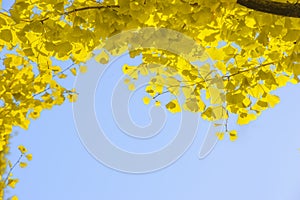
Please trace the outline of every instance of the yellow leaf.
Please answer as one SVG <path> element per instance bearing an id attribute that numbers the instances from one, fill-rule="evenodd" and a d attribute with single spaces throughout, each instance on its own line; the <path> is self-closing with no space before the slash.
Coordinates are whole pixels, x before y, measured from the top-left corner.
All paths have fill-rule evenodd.
<path id="1" fill-rule="evenodd" d="M 33 111 L 29 114 L 29 117 L 33 119 L 37 119 L 40 115 L 40 113 L 42 110 L 42 106 L 38 106 L 36 107 L 35 107 Z"/>
<path id="2" fill-rule="evenodd" d="M 98 54 L 95 58 L 96 61 L 102 64 L 107 64 L 109 61 L 109 56 L 107 52 L 106 51 L 102 51 L 102 52 Z"/>
<path id="3" fill-rule="evenodd" d="M 218 61 L 215 66 L 220 70 L 222 70 L 220 71 L 224 74 L 226 74 L 226 64 L 225 66 L 224 62 Z"/>
<path id="4" fill-rule="evenodd" d="M 143 100 L 144 104 L 148 105 L 150 102 L 152 100 L 148 97 L 144 97 Z"/>
<path id="5" fill-rule="evenodd" d="M 2 31 L 1 29 L 0 35 L 0 39 L 4 40 L 6 42 L 11 42 L 12 38 L 12 35 L 11 30 L 7 29 L 3 29 Z"/>
<path id="6" fill-rule="evenodd" d="M 212 107 L 213 116 L 213 120 L 227 119 L 228 118 L 226 110 L 223 106 L 212 106 L 211 109 Z"/>
<path id="7" fill-rule="evenodd" d="M 222 61 L 220 60 L 224 60 L 225 55 L 222 49 L 218 49 L 213 47 L 206 50 L 206 53 L 207 51 L 209 55 L 212 59 Z M 205 75 L 204 76 L 205 78 Z"/>
<path id="8" fill-rule="evenodd" d="M 187 99 L 191 97 L 192 94 L 194 94 L 194 92 L 193 88 L 189 87 L 181 87 L 182 92 Z M 175 95 L 177 93 L 178 95 L 179 92 L 180 91 L 176 92 L 175 91 Z M 178 87 L 179 89 L 179 84 Z"/>
<path id="9" fill-rule="evenodd" d="M 59 74 L 58 78 L 59 77 L 60 79 L 64 79 L 68 76 L 65 74 Z"/>
<path id="10" fill-rule="evenodd" d="M 27 150 L 23 145 L 19 145 L 18 147 L 19 151 L 23 154 L 27 152 Z"/>
<path id="11" fill-rule="evenodd" d="M 22 169 L 23 168 L 27 167 L 27 163 L 25 162 L 20 162 L 19 165 Z"/>
<path id="12" fill-rule="evenodd" d="M 214 116 L 213 115 L 213 111 L 212 107 L 207 107 L 205 111 L 201 113 L 202 118 L 206 120 L 212 120 Z"/>
<path id="13" fill-rule="evenodd" d="M 242 102 L 244 107 L 249 107 L 251 104 L 251 100 L 249 98 L 245 98 Z"/>
<path id="14" fill-rule="evenodd" d="M 223 125 L 222 124 L 214 123 L 214 125 L 213 123 L 214 127 L 218 127 Z"/>
<path id="15" fill-rule="evenodd" d="M 61 42 L 57 44 L 56 43 L 55 50 L 56 50 L 58 54 L 57 56 L 60 58 L 62 58 L 68 55 L 69 55 L 69 54 L 73 47 L 71 43 L 69 42 Z"/>
<path id="16" fill-rule="evenodd" d="M 293 67 L 293 72 L 295 76 L 299 76 L 300 74 L 300 64 L 294 64 Z"/>
<path id="17" fill-rule="evenodd" d="M 161 106 L 161 102 L 160 101 L 156 101 L 155 104 L 155 106 Z"/>
<path id="18" fill-rule="evenodd" d="M 172 113 L 176 113 L 181 111 L 181 109 L 177 99 L 173 99 L 175 100 L 170 101 L 166 106 L 167 109 Z"/>
<path id="19" fill-rule="evenodd" d="M 249 88 L 249 91 L 251 95 L 252 96 L 256 98 L 260 98 L 261 96 L 264 92 L 264 91 L 260 84 L 256 84 L 258 85 L 253 86 L 255 87 Z"/>
<path id="20" fill-rule="evenodd" d="M 126 78 L 125 80 L 124 78 L 124 83 L 127 84 L 131 83 L 130 82 L 130 79 Z"/>
<path id="21" fill-rule="evenodd" d="M 141 75 L 145 76 L 149 74 L 148 70 L 147 65 L 142 64 L 142 66 L 141 64 L 138 68 Z"/>
<path id="22" fill-rule="evenodd" d="M 217 132 L 216 135 L 219 140 L 223 140 L 224 138 L 224 132 Z"/>
<path id="23" fill-rule="evenodd" d="M 57 11 L 62 12 L 64 11 L 64 2 L 59 2 L 61 3 L 58 3 L 54 5 L 54 9 Z"/>
<path id="24" fill-rule="evenodd" d="M 251 114 L 245 113 L 240 113 L 238 116 L 238 118 L 237 123 L 241 125 L 247 124 L 251 121 L 256 119 L 258 117 L 254 114 L 250 113 Z"/>
<path id="25" fill-rule="evenodd" d="M 225 101 L 224 97 L 225 98 L 223 94 L 222 95 L 222 90 L 219 89 L 214 87 L 210 87 L 208 91 L 207 92 L 209 93 L 210 99 L 211 104 L 215 104 L 219 105 L 223 103 Z"/>
<path id="26" fill-rule="evenodd" d="M 8 182 L 8 186 L 12 187 L 10 188 L 15 188 L 15 186 L 19 181 L 19 179 L 9 179 Z"/>
<path id="27" fill-rule="evenodd" d="M 255 28 L 256 22 L 256 21 L 253 17 L 247 16 L 245 18 L 245 22 L 246 26 L 250 27 L 251 28 Z"/>
<path id="28" fill-rule="evenodd" d="M 288 81 L 290 80 L 290 77 L 289 77 L 285 75 L 281 75 L 277 77 L 276 80 L 279 86 L 282 87 L 280 86 L 285 86 Z"/>
<path id="29" fill-rule="evenodd" d="M 77 74 L 77 72 L 76 68 L 71 68 L 70 70 L 73 75 L 76 76 Z"/>
<path id="30" fill-rule="evenodd" d="M 126 64 L 125 64 L 122 69 L 123 73 L 129 76 L 134 79 L 137 79 L 138 77 L 138 70 L 136 69 L 139 69 L 135 66 L 130 66 Z"/>
<path id="31" fill-rule="evenodd" d="M 12 168 L 12 164 L 10 160 L 8 160 L 8 164 L 10 168 Z"/>
<path id="32" fill-rule="evenodd" d="M 80 65 L 79 70 L 81 73 L 86 73 L 87 71 L 87 67 L 85 66 L 81 66 Z"/>
<path id="33" fill-rule="evenodd" d="M 234 56 L 237 50 L 237 49 L 230 45 L 227 45 L 227 46 L 223 48 L 223 52 L 228 56 L 230 57 Z"/>
<path id="34" fill-rule="evenodd" d="M 235 141 L 237 138 L 237 131 L 235 130 L 233 130 L 229 132 L 229 136 L 231 141 Z"/>
<path id="35" fill-rule="evenodd" d="M 186 99 L 186 101 L 183 106 L 184 109 L 192 112 L 200 112 L 204 110 L 205 109 L 205 105 L 201 99 L 199 98 L 188 98 L 190 99 Z"/>
<path id="36" fill-rule="evenodd" d="M 12 200 L 18 200 L 18 197 L 14 195 L 11 199 Z"/>
<path id="37" fill-rule="evenodd" d="M 60 66 L 51 66 L 50 68 L 55 74 L 62 71 L 62 70 Z"/>
<path id="38" fill-rule="evenodd" d="M 280 102 L 280 98 L 278 96 L 270 94 L 269 94 L 265 97 L 267 102 L 269 103 L 270 107 L 273 107 Z"/>
<path id="39" fill-rule="evenodd" d="M 78 97 L 78 95 L 76 94 L 68 94 L 67 97 L 70 103 L 71 102 L 76 102 Z"/>
<path id="40" fill-rule="evenodd" d="M 145 90 L 149 95 L 154 96 L 156 94 L 154 90 L 153 85 L 150 85 L 146 86 Z"/>
<path id="41" fill-rule="evenodd" d="M 131 91 L 135 90 L 135 85 L 133 84 L 129 84 L 128 87 L 129 90 Z"/>
<path id="42" fill-rule="evenodd" d="M 13 66 L 21 66 L 23 63 L 23 58 L 19 56 L 13 55 L 9 56 L 12 58 L 11 66 L 13 63 Z"/>
<path id="43" fill-rule="evenodd" d="M 32 154 L 27 154 L 26 157 L 28 161 L 31 161 L 32 159 Z"/>
<path id="44" fill-rule="evenodd" d="M 288 41 L 294 41 L 298 40 L 300 31 L 298 30 L 289 29 L 286 34 L 283 38 L 283 40 Z"/>

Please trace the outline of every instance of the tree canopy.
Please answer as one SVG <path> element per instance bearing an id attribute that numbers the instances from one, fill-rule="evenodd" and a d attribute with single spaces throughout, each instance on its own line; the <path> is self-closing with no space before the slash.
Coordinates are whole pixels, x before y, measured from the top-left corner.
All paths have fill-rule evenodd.
<path id="1" fill-rule="evenodd" d="M 61 80 L 86 70 L 85 62 L 92 57 L 95 48 L 105 43 L 106 39 L 124 31 L 146 27 L 165 28 L 180 32 L 196 41 L 205 51 L 207 55 L 213 62 L 198 66 L 181 56 L 163 49 L 141 48 L 133 45 L 130 41 L 105 48 L 97 58 L 100 63 L 109 63 L 109 55 L 119 55 L 128 51 L 131 57 L 142 56 L 142 62 L 137 66 L 123 65 L 123 72 L 128 75 L 127 83 L 130 89 L 134 89 L 134 81 L 140 76 L 146 76 L 150 73 L 155 75 L 150 81 L 146 89 L 147 96 L 143 99 L 146 104 L 154 100 L 158 106 L 164 106 L 173 113 L 179 112 L 183 109 L 199 113 L 202 118 L 209 120 L 227 119 L 231 115 L 236 115 L 238 124 L 246 124 L 255 119 L 265 110 L 273 107 L 281 100 L 271 92 L 290 83 L 299 84 L 300 66 L 299 38 L 300 34 L 300 5 L 297 1 L 273 0 L 124 0 L 106 0 L 102 1 L 90 0 L 16 0 L 10 10 L 0 10 L 0 48 L 4 54 L 0 71 L 0 124 L 1 190 L 0 197 L 4 196 L 4 189 L 8 183 L 4 178 L 8 163 L 6 156 L 9 150 L 9 140 L 13 125 L 28 129 L 31 120 L 39 117 L 41 111 L 63 104 L 68 98 L 72 103 L 78 96 L 74 89 L 64 87 Z M 173 98 L 165 105 L 160 105 L 158 96 L 167 92 L 176 96 L 183 94 L 186 101 L 181 105 Z M 217 72 L 225 87 L 209 90 L 215 75 L 211 71 Z M 71 63 L 66 69 L 53 64 L 53 58 Z M 205 99 L 221 99 L 222 104 L 216 106 L 208 104 Z M 227 131 L 232 140 L 237 139 L 236 131 Z M 166 36 L 166 43 L 179 39 Z M 148 38 L 139 38 L 141 43 L 146 42 Z M 219 133 L 221 139 L 224 133 Z"/>

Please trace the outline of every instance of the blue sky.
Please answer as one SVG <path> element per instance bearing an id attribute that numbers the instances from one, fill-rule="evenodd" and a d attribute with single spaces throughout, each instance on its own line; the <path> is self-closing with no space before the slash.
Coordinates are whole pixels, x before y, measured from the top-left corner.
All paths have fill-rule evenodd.
<path id="1" fill-rule="evenodd" d="M 16 188 L 6 195 L 17 194 L 21 199 L 43 199 L 47 200 L 58 199 L 72 199 L 76 200 L 93 199 L 130 199 L 134 200 L 143 199 L 208 199 L 212 200 L 227 199 L 237 200 L 246 199 L 298 200 L 300 196 L 298 188 L 300 181 L 300 174 L 299 170 L 300 164 L 300 130 L 298 122 L 300 107 L 298 101 L 300 94 L 300 88 L 296 85 L 290 85 L 275 92 L 281 97 L 281 102 L 273 109 L 267 110 L 255 121 L 245 126 L 236 126 L 234 120 L 230 121 L 229 127 L 238 130 L 239 136 L 237 141 L 231 142 L 227 139 L 218 143 L 210 155 L 202 160 L 198 160 L 198 154 L 208 123 L 201 121 L 198 133 L 192 145 L 188 150 L 177 162 L 166 168 L 155 172 L 140 175 L 119 172 L 105 166 L 93 158 L 81 143 L 75 128 L 71 104 L 67 103 L 50 111 L 44 111 L 39 119 L 32 122 L 28 131 L 18 130 L 18 135 L 12 139 L 12 159 L 16 159 L 18 155 L 17 145 L 24 144 L 33 155 L 33 160 L 26 169 L 15 169 L 14 175 L 21 179 Z M 127 137 L 121 132 L 117 133 L 113 124 L 105 124 L 107 136 L 116 144 L 127 150 L 138 152 L 151 151 L 165 145 L 176 134 L 169 125 L 165 125 L 164 132 L 153 138 L 142 141 Z M 150 122 L 147 114 L 149 107 L 143 105 L 140 98 L 135 98 L 130 109 L 133 119 L 139 119 L 138 123 L 142 125 Z M 178 119 L 175 115 L 170 115 L 167 123 L 176 124 Z M 108 116 L 112 114 L 107 111 L 103 114 Z M 98 88 L 105 88 L 105 84 Z M 108 72 L 107 76 L 111 77 Z"/>
<path id="2" fill-rule="evenodd" d="M 40 118 L 32 122 L 28 131 L 14 129 L 19 132 L 11 141 L 11 161 L 16 160 L 19 155 L 17 148 L 19 144 L 24 144 L 33 155 L 33 159 L 25 169 L 16 168 L 13 175 L 21 180 L 14 190 L 8 190 L 6 197 L 16 194 L 20 200 L 38 199 L 49 200 L 56 199 L 60 200 L 67 199 L 81 200 L 90 199 L 103 199 L 158 200 L 173 199 L 177 200 L 186 199 L 194 200 L 199 199 L 218 200 L 222 199 L 241 200 L 265 199 L 280 200 L 296 200 L 300 199 L 299 187 L 300 183 L 300 135 L 299 120 L 300 107 L 299 103 L 300 91 L 299 85 L 289 85 L 274 92 L 281 97 L 281 102 L 275 108 L 267 110 L 255 121 L 245 126 L 237 126 L 234 119 L 229 120 L 229 128 L 238 130 L 239 136 L 238 141 L 230 142 L 228 138 L 218 143 L 212 152 L 203 160 L 198 159 L 198 153 L 208 126 L 208 122 L 200 121 L 198 133 L 192 145 L 180 159 L 168 167 L 154 172 L 142 174 L 134 174 L 119 172 L 103 165 L 90 155 L 80 140 L 74 122 L 71 103 L 66 103 L 49 111 L 43 111 Z M 148 140 L 139 140 L 125 135 L 117 129 L 112 120 L 103 125 L 106 130 L 107 136 L 113 143 L 129 151 L 138 152 L 146 152 L 161 148 L 165 145 L 175 136 L 178 122 L 178 115 L 167 114 L 168 120 L 160 134 Z M 131 62 L 128 58 L 124 57 L 108 69 L 102 82 L 100 80 L 96 94 L 96 115 L 100 118 L 111 118 L 112 113 L 104 104 L 99 102 L 108 101 L 109 93 L 111 89 L 110 81 L 117 80 L 121 70 L 121 63 Z M 138 90 L 133 96 L 129 106 L 133 121 L 143 126 L 151 121 L 148 115 L 149 106 L 143 105 L 141 99 L 143 95 L 142 90 Z M 74 79 L 70 79 L 64 84 L 72 88 Z"/>

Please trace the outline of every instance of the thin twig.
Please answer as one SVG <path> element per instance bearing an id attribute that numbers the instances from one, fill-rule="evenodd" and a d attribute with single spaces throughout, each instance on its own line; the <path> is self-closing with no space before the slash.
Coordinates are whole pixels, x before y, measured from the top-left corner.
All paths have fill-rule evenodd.
<path id="1" fill-rule="evenodd" d="M 237 72 L 230 75 L 224 76 L 221 78 L 225 79 L 223 78 L 229 79 L 233 76 L 235 76 L 239 74 L 247 72 L 261 68 L 275 63 L 276 62 L 269 62 L 271 63 L 267 63 L 259 65 L 255 67 L 240 71 Z"/>
<path id="2" fill-rule="evenodd" d="M 112 8 L 118 8 L 121 6 L 117 5 L 110 5 L 106 6 L 102 5 L 100 6 L 92 6 L 79 8 L 69 11 L 64 12 L 62 15 L 66 15 L 79 11 L 89 10 L 93 9 L 97 9 Z"/>
<path id="3" fill-rule="evenodd" d="M 4 181 L 5 185 L 8 180 L 10 174 L 20 161 L 21 159 L 24 155 L 25 154 L 21 154 L 18 159 L 15 163 L 10 169 Z"/>
<path id="4" fill-rule="evenodd" d="M 70 11 L 66 11 L 62 13 L 60 13 L 61 16 L 66 15 L 72 14 L 72 13 L 80 11 L 89 10 L 97 9 L 98 10 L 106 8 L 118 8 L 121 6 L 117 5 L 110 5 L 104 6 L 106 5 L 101 5 L 99 6 L 91 6 L 79 8 L 74 9 Z M 38 20 L 37 21 L 43 23 L 47 20 L 51 18 L 49 17 L 45 17 L 45 18 Z M 34 21 L 35 21 L 37 20 L 22 20 L 22 21 L 30 23 Z"/>

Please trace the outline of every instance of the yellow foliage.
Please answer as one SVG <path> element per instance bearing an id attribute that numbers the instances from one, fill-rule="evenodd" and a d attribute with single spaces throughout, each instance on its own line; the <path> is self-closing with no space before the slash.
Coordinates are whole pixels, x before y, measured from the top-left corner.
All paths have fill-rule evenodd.
<path id="1" fill-rule="evenodd" d="M 161 106 L 161 102 L 159 101 L 155 101 L 155 106 Z"/>
<path id="2" fill-rule="evenodd" d="M 11 199 L 12 200 L 18 200 L 18 197 L 14 195 Z"/>
<path id="3" fill-rule="evenodd" d="M 204 119 L 212 121 L 220 119 L 227 119 L 229 114 L 238 115 L 237 124 L 246 124 L 255 119 L 262 111 L 275 106 L 281 100 L 271 92 L 290 83 L 300 83 L 300 19 L 263 13 L 238 5 L 236 0 L 216 0 L 180 1 L 169 0 L 149 1 L 85 1 L 81 0 L 50 3 L 50 1 L 35 0 L 30 3 L 14 3 L 10 11 L 0 11 L 0 50 L 5 49 L 6 54 L 0 65 L 0 99 L 4 106 L 0 105 L 0 158 L 1 162 L 0 173 L 2 177 L 7 167 L 6 156 L 9 148 L 8 141 L 14 125 L 27 129 L 31 119 L 37 119 L 42 111 L 64 103 L 67 99 L 72 102 L 76 101 L 77 93 L 66 88 L 57 79 L 67 78 L 67 71 L 76 76 L 78 71 L 82 73 L 88 72 L 85 62 L 92 57 L 95 49 L 99 46 L 104 47 L 96 57 L 97 62 L 108 64 L 111 55 L 118 56 L 128 51 L 131 58 L 141 56 L 143 61 L 136 66 L 125 64 L 122 69 L 127 76 L 126 82 L 129 90 L 135 90 L 135 81 L 140 76 L 153 76 L 145 90 L 151 97 L 155 97 L 155 105 L 160 106 L 159 96 L 165 93 L 170 93 L 175 96 L 185 96 L 182 105 L 175 99 L 165 105 L 166 109 L 173 113 L 181 112 L 181 108 L 193 112 L 199 112 Z M 132 37 L 128 34 L 109 43 L 105 43 L 108 38 L 132 29 L 139 31 L 148 26 L 159 28 L 165 28 L 179 32 L 180 34 L 163 34 L 147 32 Z M 73 65 L 65 69 L 52 63 L 54 59 L 61 61 L 70 60 Z M 182 39 L 181 35 L 192 38 L 193 42 L 203 48 L 197 49 Z M 234 140 L 238 137 L 236 131 L 230 131 L 230 140 Z M 152 98 L 143 98 L 144 104 L 149 104 Z M 21 153 L 26 154 L 26 147 L 19 146 Z M 0 181 L 1 190 L 6 185 Z M 32 156 L 28 154 L 26 159 L 31 160 Z M 204 98 L 211 100 L 209 104 Z M 223 135 L 219 133 L 219 140 Z M 39 8 L 39 13 L 34 12 Z"/>
<path id="4" fill-rule="evenodd" d="M 219 140 L 223 140 L 224 138 L 224 132 L 217 132 L 216 135 Z"/>
<path id="5" fill-rule="evenodd" d="M 73 75 L 76 76 L 77 74 L 77 72 L 76 68 L 71 68 L 70 70 Z"/>
<path id="6" fill-rule="evenodd" d="M 15 186 L 19 181 L 19 179 L 8 179 L 8 186 L 12 187 L 10 188 L 15 188 Z"/>
<path id="7" fill-rule="evenodd" d="M 134 91 L 135 89 L 135 85 L 134 84 L 130 84 L 129 83 L 128 88 L 130 91 Z"/>
<path id="8" fill-rule="evenodd" d="M 27 150 L 23 145 L 19 145 L 18 148 L 21 153 L 24 154 L 28 151 Z"/>
<path id="9" fill-rule="evenodd" d="M 236 140 L 238 136 L 237 135 L 237 131 L 235 130 L 233 130 L 229 132 L 229 138 L 231 141 L 235 141 Z"/>
<path id="10" fill-rule="evenodd" d="M 95 57 L 95 60 L 102 64 L 107 64 L 109 61 L 109 54 L 108 56 L 107 52 L 103 51 Z"/>
<path id="11" fill-rule="evenodd" d="M 251 121 L 256 119 L 258 117 L 254 114 L 250 113 L 251 114 L 245 113 L 240 113 L 238 116 L 238 118 L 237 123 L 241 125 L 247 124 Z"/>
<path id="12" fill-rule="evenodd" d="M 144 104 L 148 105 L 150 102 L 152 100 L 148 97 L 144 97 L 143 100 Z"/>
<path id="13" fill-rule="evenodd" d="M 19 165 L 22 169 L 23 168 L 27 167 L 27 163 L 25 162 L 20 162 Z"/>
<path id="14" fill-rule="evenodd" d="M 172 113 L 176 113 L 181 111 L 181 109 L 179 103 L 177 99 L 175 99 L 171 101 L 167 104 L 166 103 L 166 108 Z"/>
<path id="15" fill-rule="evenodd" d="M 32 154 L 27 154 L 26 157 L 28 161 L 31 161 L 32 159 Z"/>
<path id="16" fill-rule="evenodd" d="M 80 66 L 79 71 L 82 73 L 86 73 L 87 71 L 87 67 L 85 66 Z"/>

